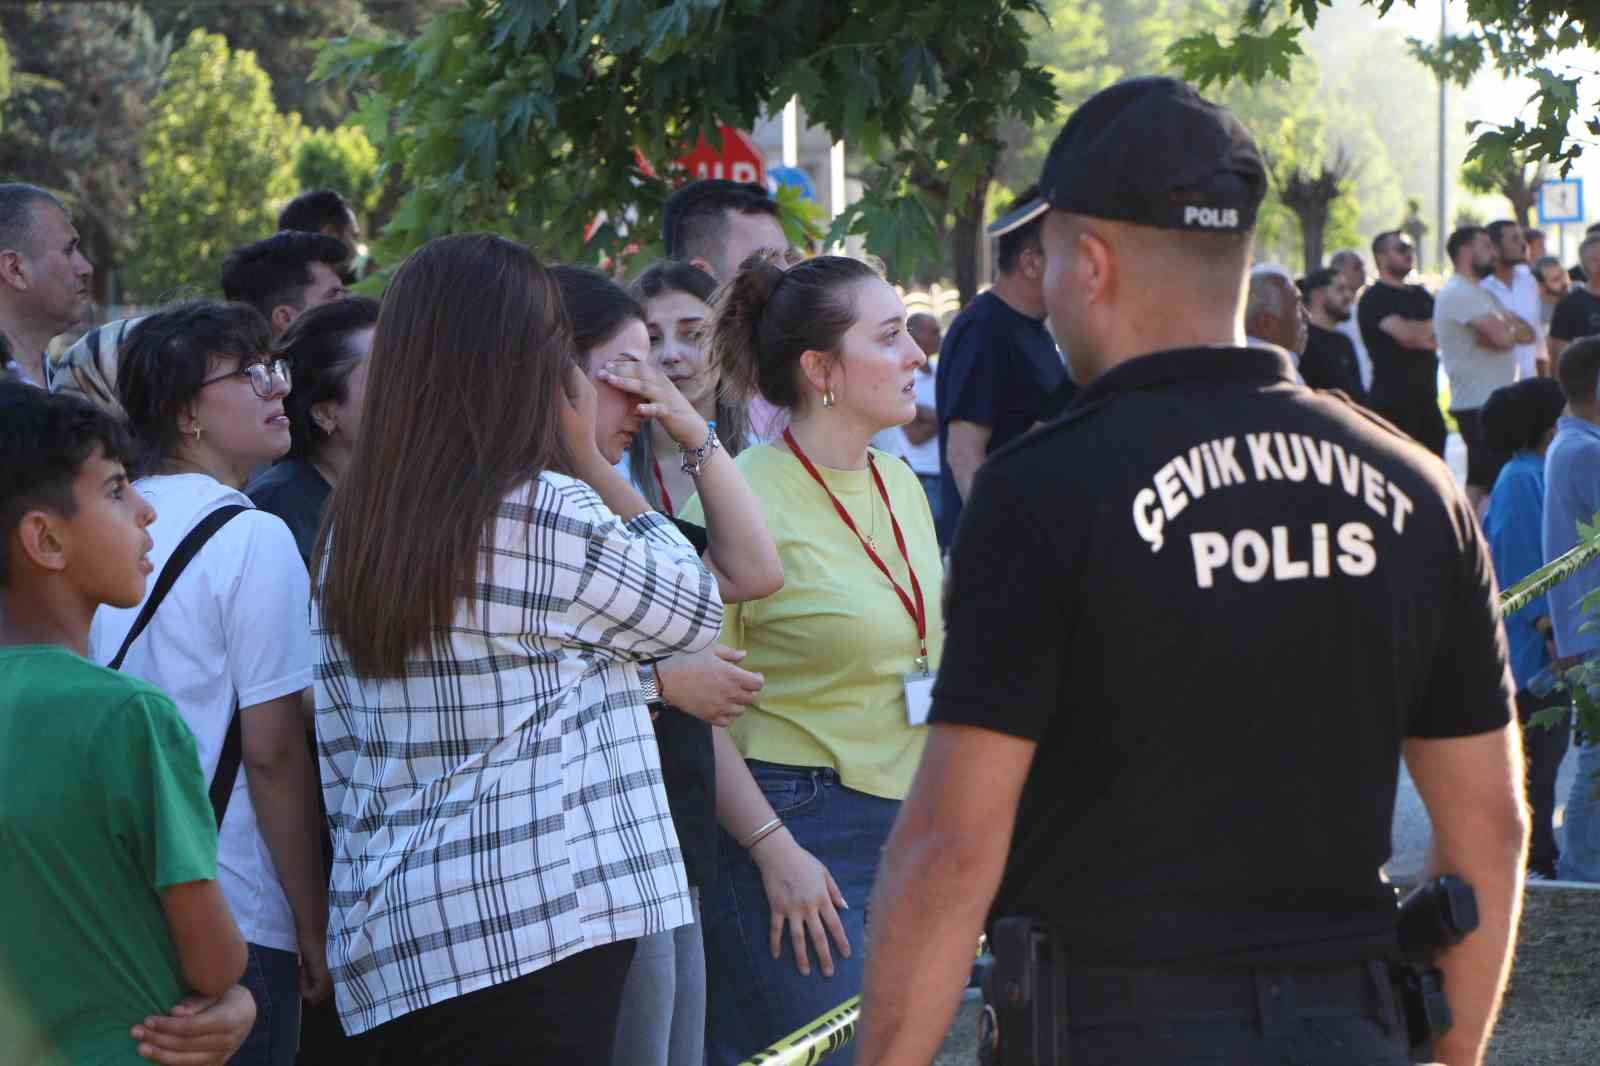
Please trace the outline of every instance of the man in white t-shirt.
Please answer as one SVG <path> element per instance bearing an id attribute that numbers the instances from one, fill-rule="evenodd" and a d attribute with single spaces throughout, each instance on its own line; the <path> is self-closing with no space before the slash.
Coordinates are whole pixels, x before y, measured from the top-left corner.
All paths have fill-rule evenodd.
<path id="1" fill-rule="evenodd" d="M 1448 375 L 1451 391 L 1450 411 L 1467 446 L 1468 464 L 1466 494 L 1480 514 L 1501 467 L 1510 457 L 1489 447 L 1480 422 L 1481 409 L 1492 391 L 1516 381 L 1517 365 L 1513 352 L 1518 344 L 1533 344 L 1537 333 L 1523 318 L 1508 310 L 1480 282 L 1493 272 L 1496 253 L 1487 231 L 1479 226 L 1459 227 L 1447 240 L 1447 253 L 1455 269 L 1435 298 L 1433 324 L 1438 343 L 1439 360 Z"/>
<path id="2" fill-rule="evenodd" d="M 1537 326 L 1540 320 L 1541 304 L 1538 282 L 1527 262 L 1527 252 L 1523 231 L 1517 223 L 1509 220 L 1498 220 L 1487 225 L 1487 232 L 1495 250 L 1493 273 L 1483 279 L 1482 286 L 1494 295 L 1504 308 L 1535 328 L 1534 341 L 1525 344 L 1519 343 L 1512 349 L 1517 365 L 1519 378 L 1549 375 L 1548 361 L 1538 345 Z"/>

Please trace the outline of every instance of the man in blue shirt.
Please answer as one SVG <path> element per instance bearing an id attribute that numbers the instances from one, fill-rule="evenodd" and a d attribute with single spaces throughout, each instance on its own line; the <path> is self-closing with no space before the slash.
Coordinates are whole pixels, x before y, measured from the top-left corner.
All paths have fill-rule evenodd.
<path id="1" fill-rule="evenodd" d="M 1558 376 L 1568 404 L 1545 458 L 1546 496 L 1543 531 L 1543 557 L 1547 563 L 1570 551 L 1579 542 L 1578 522 L 1592 522 L 1600 508 L 1600 417 L 1596 410 L 1596 381 L 1600 371 L 1600 338 L 1590 337 L 1573 342 L 1560 356 Z M 1578 766 L 1565 811 L 1566 841 L 1557 867 L 1560 879 L 1600 882 L 1600 799 L 1597 795 L 1597 782 L 1600 778 L 1600 738 L 1589 738 L 1580 745 Z M 1548 597 L 1558 654 L 1564 659 L 1587 657 L 1600 650 L 1600 630 L 1580 631 L 1586 619 L 1579 604 L 1585 595 L 1600 587 L 1600 562 L 1592 563 L 1549 591 Z"/>
<path id="2" fill-rule="evenodd" d="M 988 229 L 997 239 L 997 278 L 991 288 L 975 297 L 952 322 L 940 351 L 936 387 L 941 478 L 938 529 L 940 545 L 949 545 L 975 473 L 987 455 L 1027 432 L 1044 416 L 1047 403 L 1059 386 L 1068 389 L 1062 357 L 1046 325 L 1042 283 L 1045 264 L 1039 234 L 1043 219 L 1035 188 L 1025 190 L 1007 213 Z"/>
<path id="3" fill-rule="evenodd" d="M 1502 467 L 1492 488 L 1483 522 L 1500 588 L 1510 588 L 1544 564 L 1542 545 L 1545 490 L 1544 458 L 1565 405 L 1565 396 L 1554 379 L 1534 377 L 1494 390 L 1480 410 L 1484 442 L 1491 450 L 1511 457 Z M 1571 701 L 1564 689 L 1556 689 L 1552 666 L 1553 635 L 1547 596 L 1540 596 L 1504 619 L 1527 769 L 1525 784 L 1531 818 L 1528 874 L 1547 879 L 1556 877 L 1558 853 L 1553 826 L 1556 778 L 1569 744 L 1570 720 L 1557 729 L 1529 724 L 1541 710 L 1565 708 Z"/>

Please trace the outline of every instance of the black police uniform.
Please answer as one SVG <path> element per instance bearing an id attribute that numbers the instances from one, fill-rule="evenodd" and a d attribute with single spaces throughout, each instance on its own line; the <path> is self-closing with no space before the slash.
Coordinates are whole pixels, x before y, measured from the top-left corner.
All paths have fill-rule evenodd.
<path id="1" fill-rule="evenodd" d="M 1071 1056 L 1073 1063 L 1405 1063 L 1404 1037 L 1381 961 L 1395 955 L 1395 895 L 1384 879 L 1402 741 L 1486 733 L 1507 725 L 1512 692 L 1490 558 L 1473 515 L 1444 465 L 1394 429 L 1339 397 L 1298 386 L 1286 355 L 1274 349 L 1199 348 L 1151 354 L 1117 366 L 1088 385 L 1064 417 L 991 456 L 979 475 L 953 546 L 947 648 L 936 687 L 933 720 L 999 731 L 1037 743 L 993 916 L 1026 915 L 1049 924 L 1066 959 Z"/>

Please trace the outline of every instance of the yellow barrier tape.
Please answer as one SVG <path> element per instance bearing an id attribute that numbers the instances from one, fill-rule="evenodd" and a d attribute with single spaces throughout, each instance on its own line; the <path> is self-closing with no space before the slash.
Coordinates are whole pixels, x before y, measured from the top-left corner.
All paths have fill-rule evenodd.
<path id="1" fill-rule="evenodd" d="M 1501 593 L 1500 602 L 1503 615 L 1508 616 L 1523 608 L 1532 600 L 1554 586 L 1566 580 L 1579 570 L 1600 556 L 1600 538 L 1581 540 L 1572 550 L 1530 574 L 1511 588 Z"/>
<path id="2" fill-rule="evenodd" d="M 851 998 L 824 1015 L 745 1060 L 740 1066 L 812 1066 L 844 1046 L 854 1037 L 860 1014 L 860 995 Z"/>

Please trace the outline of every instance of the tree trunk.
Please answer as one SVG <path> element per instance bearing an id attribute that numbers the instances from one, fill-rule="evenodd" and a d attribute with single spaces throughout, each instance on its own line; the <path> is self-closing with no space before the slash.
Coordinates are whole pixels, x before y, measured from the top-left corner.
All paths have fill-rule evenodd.
<path id="1" fill-rule="evenodd" d="M 951 232 L 952 262 L 961 305 L 965 307 L 977 294 L 979 286 L 985 279 L 979 278 L 981 241 L 985 239 L 984 228 L 984 210 L 991 176 L 985 176 L 975 186 L 967 200 L 957 208 Z"/>
<path id="2" fill-rule="evenodd" d="M 1304 258 L 1304 272 L 1308 274 L 1321 267 L 1324 253 L 1325 233 L 1328 216 L 1328 205 L 1324 203 L 1319 205 L 1311 205 L 1295 210 L 1302 230 Z"/>
<path id="3" fill-rule="evenodd" d="M 1511 200 L 1514 216 L 1518 224 L 1525 230 L 1531 227 L 1534 198 L 1535 194 L 1532 189 L 1524 187 L 1520 190 L 1518 195 L 1507 197 Z"/>

